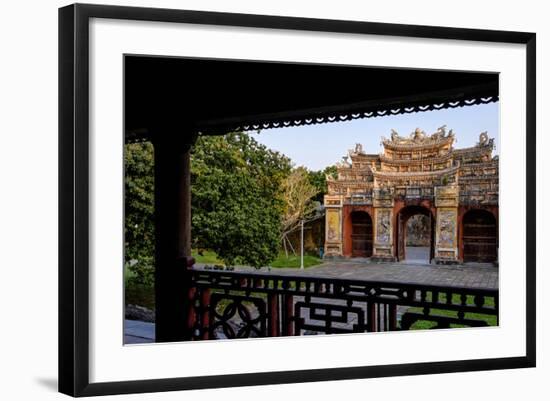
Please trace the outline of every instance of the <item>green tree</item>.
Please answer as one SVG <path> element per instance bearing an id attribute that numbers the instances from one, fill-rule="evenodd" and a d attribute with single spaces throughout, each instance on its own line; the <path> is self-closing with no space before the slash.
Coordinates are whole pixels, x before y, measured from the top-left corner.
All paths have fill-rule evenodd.
<path id="1" fill-rule="evenodd" d="M 127 144 L 125 148 L 125 256 L 125 262 L 133 274 L 132 280 L 146 285 L 153 282 L 154 229 L 153 215 L 154 207 L 154 170 L 153 147 L 150 142 Z"/>
<path id="2" fill-rule="evenodd" d="M 286 254 L 288 257 L 287 243 L 291 248 L 295 254 L 295 252 L 291 242 L 287 236 L 301 227 L 302 222 L 306 222 L 315 216 L 319 202 L 313 199 L 318 193 L 318 188 L 310 182 L 310 173 L 305 167 L 299 167 L 292 170 L 289 176 L 284 179 L 282 185 L 282 195 L 285 203 L 281 224 L 281 240 Z"/>
<path id="3" fill-rule="evenodd" d="M 260 144 L 245 133 L 232 133 L 224 136 L 209 136 L 199 137 L 192 150 L 191 163 L 192 201 L 192 235 L 194 247 L 212 249 L 228 266 L 237 262 L 257 267 L 264 266 L 277 257 L 280 241 L 280 225 L 284 204 L 281 193 L 281 184 L 291 171 L 290 159 Z M 125 161 L 125 183 L 126 197 L 125 208 L 126 262 L 139 282 L 146 282 L 152 279 L 152 272 L 154 249 L 154 224 L 153 220 L 154 204 L 154 170 L 153 147 L 150 143 L 126 144 Z"/>
<path id="4" fill-rule="evenodd" d="M 332 166 L 327 166 L 325 169 L 316 171 L 308 171 L 309 182 L 317 189 L 317 194 L 313 199 L 323 204 L 323 197 L 328 191 L 326 180 L 327 175 L 337 178 L 337 169 L 334 165 Z"/>
<path id="5" fill-rule="evenodd" d="M 243 133 L 231 133 L 224 136 L 200 136 L 193 148 L 191 164 L 192 168 L 192 236 L 195 247 L 213 249 L 226 264 L 231 265 L 237 262 L 257 267 L 265 266 L 277 257 L 280 240 L 280 221 L 284 206 L 280 190 L 283 179 L 289 174 L 291 166 L 288 158 L 260 144 L 248 135 Z"/>

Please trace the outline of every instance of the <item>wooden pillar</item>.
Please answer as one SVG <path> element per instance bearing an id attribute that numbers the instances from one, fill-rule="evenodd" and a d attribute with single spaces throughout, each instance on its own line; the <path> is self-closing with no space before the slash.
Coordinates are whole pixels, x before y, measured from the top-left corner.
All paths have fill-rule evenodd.
<path id="1" fill-rule="evenodd" d="M 376 320 L 377 316 L 376 309 L 377 304 L 373 301 L 375 300 L 370 300 L 367 304 L 367 331 L 370 332 L 376 332 L 377 330 L 377 324 Z"/>
<path id="2" fill-rule="evenodd" d="M 389 325 L 388 330 L 393 331 L 397 330 L 397 305 L 395 304 L 390 304 L 388 305 L 389 313 L 388 321 Z"/>
<path id="3" fill-rule="evenodd" d="M 268 295 L 268 311 L 269 315 L 268 324 L 268 333 L 270 337 L 276 337 L 280 336 L 280 332 L 279 309 L 279 295 L 275 293 Z"/>
<path id="4" fill-rule="evenodd" d="M 187 302 L 190 287 L 187 282 L 186 268 L 191 254 L 191 199 L 190 176 L 190 150 L 196 136 L 180 132 L 163 130 L 155 132 L 156 137 L 154 141 L 155 189 L 155 316 L 156 323 L 155 330 L 157 342 L 170 342 L 190 339 Z"/>
<path id="5" fill-rule="evenodd" d="M 295 331 L 294 312 L 294 304 L 293 295 L 285 294 L 283 297 L 283 306 L 282 304 L 283 312 L 283 320 L 282 335 L 287 336 L 300 335 L 300 333 Z"/>

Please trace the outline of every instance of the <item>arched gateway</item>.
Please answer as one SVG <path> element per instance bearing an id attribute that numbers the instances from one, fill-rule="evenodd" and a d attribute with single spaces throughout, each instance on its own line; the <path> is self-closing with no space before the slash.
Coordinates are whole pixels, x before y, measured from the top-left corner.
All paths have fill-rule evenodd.
<path id="1" fill-rule="evenodd" d="M 400 261 L 404 261 L 412 259 L 423 259 L 427 262 L 430 262 L 434 256 L 434 226 L 435 220 L 430 209 L 427 207 L 415 205 L 404 206 L 397 214 L 396 223 L 396 241 L 397 247 L 396 258 Z M 407 239 L 412 233 L 409 232 L 410 228 L 409 222 L 411 218 L 418 215 L 427 217 L 427 226 L 422 229 L 427 230 L 427 246 L 428 250 L 427 255 L 413 256 L 407 254 Z"/>
<path id="2" fill-rule="evenodd" d="M 454 149 L 455 135 L 444 126 L 431 135 L 427 135 L 419 129 L 405 137 L 392 130 L 390 139 L 382 138 L 383 154 L 366 154 L 359 143 L 337 164 L 338 178 L 327 176 L 328 193 L 324 199 L 326 214 L 325 255 L 352 257 L 371 255 L 374 260 L 394 261 L 406 259 L 406 221 L 416 213 L 429 217 L 430 239 L 430 261 L 437 263 L 456 263 L 462 261 L 497 262 L 498 192 L 498 157 L 492 157 L 493 141 L 484 133 L 480 134 L 478 143 L 471 148 Z M 482 210 L 492 210 L 491 217 Z"/>

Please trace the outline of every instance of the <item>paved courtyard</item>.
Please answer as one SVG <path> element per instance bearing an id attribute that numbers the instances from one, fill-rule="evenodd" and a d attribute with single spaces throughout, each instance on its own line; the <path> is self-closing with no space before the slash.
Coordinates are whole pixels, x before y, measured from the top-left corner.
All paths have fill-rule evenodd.
<path id="1" fill-rule="evenodd" d="M 134 320 L 125 319 L 124 326 L 124 344 L 137 344 L 150 343 L 154 342 L 155 336 L 155 324 L 153 323 L 145 322 Z"/>
<path id="2" fill-rule="evenodd" d="M 294 268 L 272 268 L 270 273 L 338 278 L 342 278 L 422 284 L 475 288 L 498 289 L 498 268 L 488 264 L 457 265 L 453 266 L 443 265 L 433 265 L 413 263 L 371 263 L 368 259 L 362 260 L 354 259 L 352 260 L 343 260 L 327 261 L 321 265 L 302 270 Z M 237 267 L 236 270 L 252 270 L 247 267 Z M 262 268 L 261 272 L 268 273 L 267 268 Z"/>

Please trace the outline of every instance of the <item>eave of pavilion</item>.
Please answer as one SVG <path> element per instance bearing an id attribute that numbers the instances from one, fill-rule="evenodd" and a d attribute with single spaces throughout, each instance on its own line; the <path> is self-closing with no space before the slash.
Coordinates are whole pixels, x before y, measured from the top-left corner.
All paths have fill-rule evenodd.
<path id="1" fill-rule="evenodd" d="M 429 158 L 411 159 L 397 159 L 389 158 L 383 155 L 380 156 L 380 161 L 388 165 L 419 165 L 427 163 L 439 163 L 447 161 L 453 158 L 453 154 L 450 152 L 442 156 Z"/>
<path id="2" fill-rule="evenodd" d="M 459 180 L 460 182 L 473 181 L 481 181 L 479 182 L 488 181 L 497 180 L 498 183 L 498 173 L 493 175 L 472 176 L 459 176 Z"/>
<path id="3" fill-rule="evenodd" d="M 373 186 L 373 182 L 356 180 L 336 180 L 334 181 L 330 181 L 328 182 L 332 185 L 341 186 Z"/>
<path id="4" fill-rule="evenodd" d="M 416 143 L 412 141 L 408 141 L 404 143 L 394 142 L 390 140 L 386 140 L 382 142 L 385 149 L 397 151 L 411 151 L 428 150 L 437 149 L 442 147 L 453 143 L 455 139 L 454 136 L 447 136 L 435 141 L 427 140 L 426 142 L 422 142 Z"/>
<path id="5" fill-rule="evenodd" d="M 457 155 L 476 154 L 491 152 L 493 151 L 493 146 L 492 144 L 489 144 L 485 145 L 478 145 L 471 147 L 455 149 L 452 150 L 453 155 Z"/>
<path id="6" fill-rule="evenodd" d="M 250 131 L 336 122 L 462 107 L 499 101 L 498 75 L 484 73 L 399 69 L 376 67 L 276 62 L 249 60 L 188 59 L 139 56 L 128 56 L 125 60 L 125 138 L 127 142 L 150 140 L 158 136 L 222 135 L 234 131 Z M 143 80 L 144 74 L 155 79 Z"/>
<path id="7" fill-rule="evenodd" d="M 413 172 L 394 172 L 380 171 L 373 168 L 373 175 L 377 178 L 386 178 L 401 179 L 412 178 L 417 179 L 438 177 L 442 175 L 448 174 L 452 174 L 457 172 L 460 166 L 454 166 L 449 168 L 438 170 L 433 171 Z"/>
<path id="8" fill-rule="evenodd" d="M 461 88 L 457 91 L 459 95 L 455 97 L 447 91 L 433 92 L 425 96 L 433 99 L 429 102 L 416 95 L 405 97 L 337 105 L 327 107 L 313 108 L 281 112 L 212 120 L 197 121 L 196 126 L 198 133 L 204 135 L 218 135 L 233 131 L 254 131 L 268 129 L 348 121 L 360 119 L 413 113 L 417 112 L 438 110 L 498 102 L 499 95 L 487 96 L 472 95 L 465 98 L 465 93 L 469 92 L 471 88 Z M 485 93 L 491 90 L 491 85 L 487 85 L 482 88 Z M 423 145 L 416 145 L 415 149 L 420 149 Z M 430 145 L 425 145 L 427 149 Z"/>
<path id="9" fill-rule="evenodd" d="M 379 160 L 380 156 L 379 154 L 370 154 L 362 153 L 350 152 L 349 155 L 353 163 L 354 162 L 377 161 Z"/>
<path id="10" fill-rule="evenodd" d="M 367 173 L 371 172 L 371 166 L 369 165 L 360 167 L 355 163 L 351 163 L 353 164 L 345 165 L 341 165 L 337 166 L 337 171 L 340 172 L 346 172 L 344 173 L 350 172 L 363 173 Z"/>
<path id="11" fill-rule="evenodd" d="M 486 167 L 498 168 L 499 167 L 499 163 L 498 159 L 491 159 L 491 160 L 484 162 L 469 163 L 465 164 L 461 164 L 461 169 L 467 168 L 478 169 Z"/>

